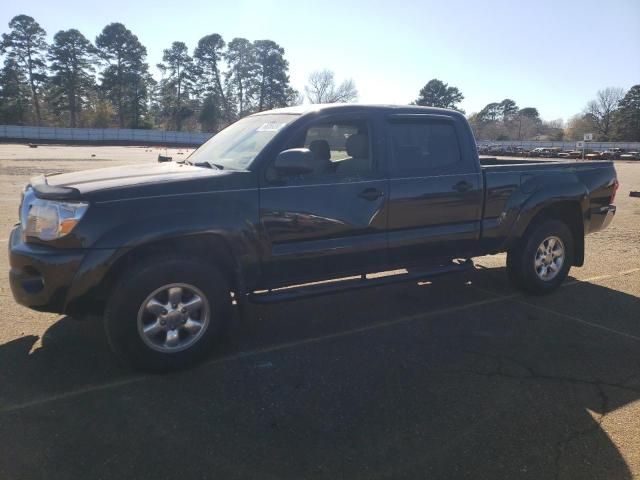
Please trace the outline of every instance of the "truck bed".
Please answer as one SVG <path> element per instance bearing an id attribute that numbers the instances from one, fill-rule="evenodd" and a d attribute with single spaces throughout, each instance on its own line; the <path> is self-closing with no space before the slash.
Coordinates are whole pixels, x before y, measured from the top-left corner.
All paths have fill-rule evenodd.
<path id="1" fill-rule="evenodd" d="M 500 240 L 514 236 L 512 229 L 520 217 L 536 211 L 532 205 L 545 204 L 550 197 L 558 202 L 574 201 L 576 206 L 583 202 L 581 214 L 585 221 L 584 234 L 606 227 L 607 213 L 616 188 L 614 164 L 610 161 L 554 160 L 497 159 L 492 157 L 479 157 L 485 191 L 482 229 L 485 251 L 505 249 Z"/>

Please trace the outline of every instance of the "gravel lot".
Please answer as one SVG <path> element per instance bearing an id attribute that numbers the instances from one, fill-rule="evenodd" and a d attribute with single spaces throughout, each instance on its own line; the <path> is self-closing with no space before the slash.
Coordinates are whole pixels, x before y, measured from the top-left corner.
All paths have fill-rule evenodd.
<path id="1" fill-rule="evenodd" d="M 208 362 L 189 371 L 163 376 L 137 375 L 120 368 L 108 351 L 99 320 L 83 321 L 30 311 L 14 303 L 7 283 L 7 255 L 0 256 L 0 443 L 0 478 L 140 478 L 294 478 L 450 478 L 613 479 L 640 478 L 640 198 L 629 198 L 629 190 L 640 190 L 640 162 L 616 162 L 620 183 L 617 217 L 608 229 L 588 237 L 585 267 L 572 269 L 571 277 L 559 291 L 544 298 L 523 296 L 507 285 L 503 255 L 479 258 L 476 271 L 421 284 L 397 285 L 271 306 L 251 307 L 246 317 L 235 322 L 229 342 L 213 352 Z M 154 161 L 163 150 L 140 147 L 79 147 L 0 145 L 0 241 L 4 246 L 16 218 L 20 190 L 32 174 Z M 180 159 L 176 149 L 167 153 Z"/>

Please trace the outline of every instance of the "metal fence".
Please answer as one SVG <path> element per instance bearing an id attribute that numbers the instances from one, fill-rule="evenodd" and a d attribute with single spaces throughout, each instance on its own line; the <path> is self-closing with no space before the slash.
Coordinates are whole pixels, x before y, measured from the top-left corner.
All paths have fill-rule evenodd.
<path id="1" fill-rule="evenodd" d="M 58 143 L 122 144 L 137 145 L 200 145 L 211 137 L 211 133 L 165 131 L 157 130 L 123 129 L 69 128 L 21 126 L 0 125 L 0 141 L 20 141 Z"/>
<path id="2" fill-rule="evenodd" d="M 505 147 L 520 147 L 530 151 L 535 148 L 548 147 L 557 147 L 566 150 L 575 150 L 577 141 L 562 141 L 558 142 L 548 141 L 499 141 L 477 140 L 478 146 L 487 146 L 489 145 Z M 640 142 L 585 142 L 585 148 L 597 151 L 603 151 L 610 150 L 614 148 L 621 148 L 627 151 L 640 151 Z"/>
<path id="3" fill-rule="evenodd" d="M 135 145 L 183 145 L 196 146 L 200 145 L 210 138 L 213 134 L 209 133 L 130 129 L 66 128 L 0 125 L 0 141 L 14 141 L 60 143 L 122 144 Z M 540 147 L 558 147 L 564 150 L 571 150 L 576 149 L 576 142 L 530 141 L 497 141 L 479 140 L 478 145 L 487 145 L 519 147 L 529 150 Z M 640 151 L 640 142 L 586 142 L 585 148 L 598 151 L 609 150 L 613 148 L 620 148 L 630 151 Z"/>

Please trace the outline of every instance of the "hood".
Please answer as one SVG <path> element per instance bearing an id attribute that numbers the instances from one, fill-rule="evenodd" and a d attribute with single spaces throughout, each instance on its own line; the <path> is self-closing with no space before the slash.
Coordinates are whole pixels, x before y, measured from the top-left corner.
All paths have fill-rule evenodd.
<path id="1" fill-rule="evenodd" d="M 246 177 L 247 171 L 228 170 L 220 170 L 200 167 L 179 163 L 168 162 L 163 163 L 101 168 L 70 173 L 43 175 L 32 178 L 30 182 L 38 197 L 56 200 L 76 200 L 95 193 L 101 197 L 114 194 L 127 196 L 151 189 L 157 192 L 166 192 L 177 189 L 176 193 L 180 193 L 194 186 L 194 182 L 200 186 L 207 185 L 212 186 L 211 182 L 219 186 L 229 183 L 231 177 Z"/>
<path id="2" fill-rule="evenodd" d="M 112 188 L 119 188 L 154 183 L 159 183 L 216 176 L 224 173 L 224 171 L 170 162 L 165 163 L 118 166 L 68 173 L 50 175 L 46 177 L 47 184 L 52 187 L 70 187 L 76 189 L 82 194 L 97 190 Z"/>

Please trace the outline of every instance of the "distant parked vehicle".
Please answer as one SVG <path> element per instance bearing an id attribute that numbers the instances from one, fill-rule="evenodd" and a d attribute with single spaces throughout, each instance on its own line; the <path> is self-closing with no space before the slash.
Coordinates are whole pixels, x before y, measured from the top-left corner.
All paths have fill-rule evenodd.
<path id="1" fill-rule="evenodd" d="M 540 156 L 547 158 L 557 158 L 559 153 L 563 150 L 559 147 L 548 147 L 550 148 L 545 148 L 543 153 Z"/>
<path id="2" fill-rule="evenodd" d="M 489 148 L 489 153 L 490 155 L 499 156 L 503 156 L 512 155 L 512 147 L 508 146 L 498 145 L 494 145 Z"/>
<path id="3" fill-rule="evenodd" d="M 522 147 L 513 146 L 509 145 L 504 146 L 500 145 L 496 145 L 489 150 L 489 154 L 497 156 L 519 156 L 523 150 Z"/>
<path id="4" fill-rule="evenodd" d="M 512 150 L 511 155 L 516 156 L 523 156 L 525 151 L 526 150 L 522 147 L 512 147 Z"/>
<path id="5" fill-rule="evenodd" d="M 487 144 L 482 144 L 484 145 L 478 145 L 478 153 L 482 155 L 486 155 L 490 153 L 490 150 L 492 146 Z"/>
<path id="6" fill-rule="evenodd" d="M 556 158 L 563 150 L 559 147 L 539 147 L 530 151 L 527 156 L 533 157 Z"/>
<path id="7" fill-rule="evenodd" d="M 623 160 L 640 160 L 640 152 L 636 151 L 631 151 L 620 155 L 620 159 Z"/>
<path id="8" fill-rule="evenodd" d="M 570 151 L 565 151 L 558 154 L 558 158 L 571 159 L 577 159 L 582 157 L 582 152 L 578 150 L 572 150 Z"/>
<path id="9" fill-rule="evenodd" d="M 538 148 L 534 148 L 534 149 L 528 152 L 528 156 L 531 157 L 542 157 L 545 152 L 546 154 L 547 148 L 539 147 Z"/>
<path id="10" fill-rule="evenodd" d="M 601 152 L 601 158 L 607 160 L 620 159 L 621 155 L 625 153 L 625 150 L 621 148 L 615 148 Z"/>

